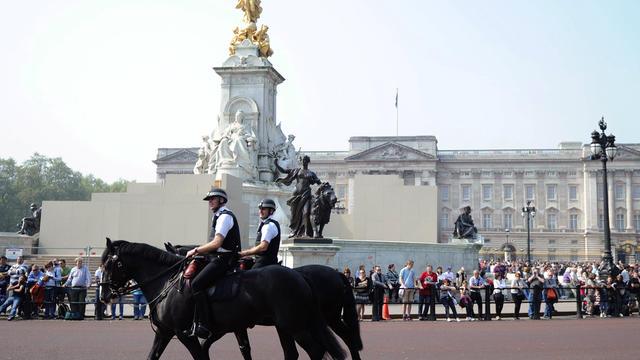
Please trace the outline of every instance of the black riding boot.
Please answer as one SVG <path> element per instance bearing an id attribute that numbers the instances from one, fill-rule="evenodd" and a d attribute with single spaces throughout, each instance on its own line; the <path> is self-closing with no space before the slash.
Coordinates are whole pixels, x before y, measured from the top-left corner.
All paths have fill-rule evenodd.
<path id="1" fill-rule="evenodd" d="M 204 339 L 208 338 L 211 334 L 210 330 L 207 327 L 207 322 L 210 317 L 210 315 L 207 296 L 206 292 L 202 291 L 200 292 L 194 293 L 196 320 L 196 324 L 194 324 L 194 330 L 192 334 Z"/>

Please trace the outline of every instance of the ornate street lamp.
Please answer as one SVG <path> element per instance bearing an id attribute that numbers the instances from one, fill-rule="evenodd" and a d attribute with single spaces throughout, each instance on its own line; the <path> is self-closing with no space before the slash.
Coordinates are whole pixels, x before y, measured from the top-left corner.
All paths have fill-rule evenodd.
<path id="1" fill-rule="evenodd" d="M 527 230 L 527 259 L 530 267 L 531 266 L 531 262 L 530 241 L 531 243 L 530 234 L 530 227 L 531 219 L 535 218 L 536 211 L 535 206 L 531 206 L 531 202 L 529 199 L 526 206 L 522 208 L 522 217 L 525 218 Z"/>
<path id="2" fill-rule="evenodd" d="M 615 144 L 615 135 L 606 135 L 605 132 L 607 126 L 603 116 L 599 122 L 599 127 L 602 132 L 593 131 L 591 135 L 592 140 L 590 146 L 592 160 L 601 160 L 603 169 L 602 173 L 603 189 L 603 203 L 604 233 L 605 247 L 602 259 L 604 263 L 602 267 L 599 271 L 601 280 L 606 281 L 607 276 L 616 276 L 611 249 L 611 241 L 609 217 L 607 167 L 606 165 L 608 160 L 613 160 L 617 154 L 617 148 Z"/>

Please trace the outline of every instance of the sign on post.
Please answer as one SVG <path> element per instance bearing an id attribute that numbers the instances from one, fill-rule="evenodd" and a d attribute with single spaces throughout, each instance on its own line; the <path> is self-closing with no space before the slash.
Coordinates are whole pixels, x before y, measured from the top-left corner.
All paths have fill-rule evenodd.
<path id="1" fill-rule="evenodd" d="M 5 251 L 5 256 L 6 256 L 8 260 L 17 260 L 18 257 L 23 255 L 23 249 L 21 248 L 7 248 Z"/>

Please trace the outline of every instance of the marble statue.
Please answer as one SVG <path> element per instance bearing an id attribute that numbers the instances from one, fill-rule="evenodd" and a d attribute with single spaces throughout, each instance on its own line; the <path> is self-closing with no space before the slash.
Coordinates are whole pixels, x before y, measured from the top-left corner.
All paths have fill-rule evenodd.
<path id="1" fill-rule="evenodd" d="M 315 173 L 308 169 L 310 158 L 306 155 L 301 159 L 302 168 L 286 169 L 282 168 L 278 163 L 278 158 L 274 159 L 274 164 L 279 171 L 286 174 L 286 177 L 277 179 L 276 182 L 286 185 L 291 185 L 295 180 L 296 184 L 292 197 L 288 199 L 287 204 L 290 208 L 290 226 L 291 233 L 288 237 L 313 237 L 313 228 L 310 217 L 311 213 L 312 194 L 311 185 L 321 183 Z"/>
<path id="2" fill-rule="evenodd" d="M 248 131 L 243 123 L 244 119 L 244 111 L 238 110 L 235 115 L 235 121 L 226 128 L 216 147 L 215 153 L 213 153 L 212 158 L 216 163 L 215 168 L 222 166 L 236 165 L 242 168 L 254 177 L 257 171 L 255 164 L 257 163 L 257 138 L 251 129 Z"/>
<path id="3" fill-rule="evenodd" d="M 317 189 L 312 200 L 311 220 L 313 228 L 313 238 L 323 238 L 322 232 L 325 225 L 329 223 L 331 211 L 334 207 L 337 201 L 337 199 L 333 187 L 327 182 L 323 182 Z"/>
<path id="4" fill-rule="evenodd" d="M 273 156 L 279 160 L 279 164 L 287 168 L 295 168 L 299 166 L 298 161 L 298 151 L 297 153 L 293 144 L 295 137 L 292 133 L 287 137 L 287 141 L 283 142 L 275 147 Z"/>
<path id="5" fill-rule="evenodd" d="M 40 231 L 40 226 L 42 209 L 37 207 L 37 205 L 32 203 L 30 206 L 30 210 L 32 211 L 33 217 L 27 217 L 23 218 L 19 224 L 17 225 L 20 229 L 17 234 L 25 234 L 30 236 L 35 234 Z"/>
<path id="6" fill-rule="evenodd" d="M 262 9 L 260 5 L 261 0 L 238 0 L 236 7 L 236 9 L 240 9 L 244 12 L 244 16 L 243 21 L 247 23 L 255 23 L 260 16 Z"/>
<path id="7" fill-rule="evenodd" d="M 477 230 L 473 222 L 471 215 L 471 206 L 467 206 L 463 209 L 463 213 L 459 215 L 455 223 L 455 226 L 453 234 L 453 238 L 464 239 L 477 239 Z"/>
<path id="8" fill-rule="evenodd" d="M 194 174 L 203 174 L 207 172 L 209 161 L 213 151 L 212 152 L 211 146 L 209 142 L 209 136 L 202 136 L 203 144 L 198 151 L 198 160 L 194 168 Z"/>

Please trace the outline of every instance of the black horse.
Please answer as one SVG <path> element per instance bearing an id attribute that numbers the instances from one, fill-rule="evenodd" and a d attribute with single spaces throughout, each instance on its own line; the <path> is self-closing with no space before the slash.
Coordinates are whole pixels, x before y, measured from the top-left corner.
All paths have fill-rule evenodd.
<path id="1" fill-rule="evenodd" d="M 230 332 L 241 335 L 248 341 L 246 329 L 257 324 L 275 325 L 279 333 L 292 337 L 307 353 L 311 359 L 322 359 L 327 352 L 333 359 L 344 359 L 344 354 L 334 335 L 330 332 L 319 310 L 311 288 L 300 274 L 284 267 L 272 266 L 240 273 L 241 279 L 237 296 L 229 300 L 212 302 L 210 312 L 212 318 L 208 319 L 216 338 Z M 146 244 L 118 241 L 112 242 L 107 238 L 107 245 L 101 259 L 105 267 L 101 285 L 101 301 L 108 303 L 128 290 L 126 285 L 129 279 L 136 280 L 150 304 L 150 317 L 156 333 L 148 359 L 158 359 L 173 336 L 177 337 L 187 348 L 194 359 L 209 359 L 208 347 L 204 349 L 196 337 L 186 335 L 184 330 L 189 328 L 193 321 L 194 303 L 189 290 L 180 291 L 176 285 L 181 275 L 177 273 L 184 258 L 158 249 Z M 290 346 L 282 344 L 286 359 L 296 358 L 298 353 L 291 353 Z"/>
<path id="2" fill-rule="evenodd" d="M 326 322 L 331 328 L 345 343 L 349 349 L 351 358 L 355 360 L 360 359 L 359 351 L 363 349 L 357 313 L 355 307 L 355 302 L 352 290 L 345 276 L 329 267 L 321 265 L 307 265 L 292 269 L 303 275 L 306 281 L 310 284 L 317 299 Z M 243 334 L 235 333 L 245 360 L 251 360 L 249 342 L 248 338 L 244 339 Z M 196 245 L 174 245 L 165 242 L 165 247 L 169 252 L 177 254 L 185 254 Z M 288 345 L 291 353 L 297 352 L 290 336 L 279 333 L 283 347 Z M 206 351 L 217 338 L 210 338 L 203 342 L 203 347 Z"/>

